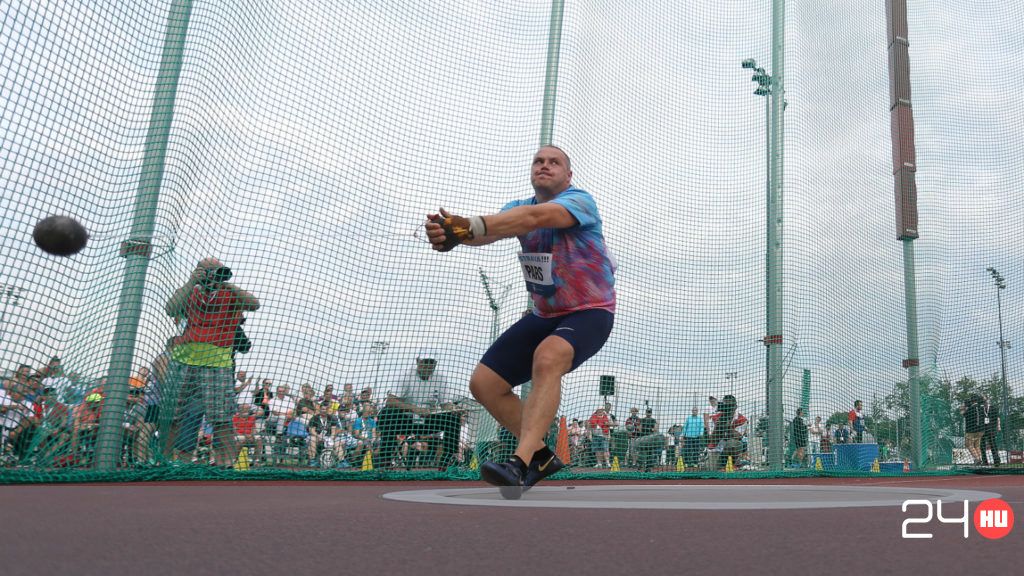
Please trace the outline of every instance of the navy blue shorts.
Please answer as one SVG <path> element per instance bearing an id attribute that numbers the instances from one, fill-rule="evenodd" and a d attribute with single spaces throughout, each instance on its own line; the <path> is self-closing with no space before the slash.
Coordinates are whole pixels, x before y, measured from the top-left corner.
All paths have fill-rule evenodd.
<path id="1" fill-rule="evenodd" d="M 574 348 L 574 355 L 570 373 L 601 349 L 610 334 L 614 321 L 614 314 L 605 310 L 591 309 L 552 318 L 542 318 L 531 313 L 522 318 L 502 334 L 486 352 L 480 362 L 494 371 L 513 387 L 523 384 L 531 379 L 534 352 L 544 339 L 552 335 L 560 336 Z"/>

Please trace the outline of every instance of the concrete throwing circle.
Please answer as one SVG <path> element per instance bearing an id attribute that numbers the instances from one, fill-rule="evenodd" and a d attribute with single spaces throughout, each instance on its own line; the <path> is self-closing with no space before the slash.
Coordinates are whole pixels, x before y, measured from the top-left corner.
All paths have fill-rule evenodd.
<path id="1" fill-rule="evenodd" d="M 618 509 L 756 510 L 900 506 L 909 499 L 950 502 L 977 501 L 1001 497 L 998 493 L 930 487 L 901 488 L 876 486 L 752 485 L 658 485 L 541 486 L 531 489 L 519 500 L 504 500 L 496 488 L 471 488 L 416 490 L 385 493 L 383 499 L 421 503 L 481 506 L 563 508 Z"/>

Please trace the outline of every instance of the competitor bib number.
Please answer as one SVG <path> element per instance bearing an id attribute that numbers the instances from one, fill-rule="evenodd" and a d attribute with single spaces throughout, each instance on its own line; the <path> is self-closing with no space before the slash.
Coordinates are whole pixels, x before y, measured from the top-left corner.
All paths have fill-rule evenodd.
<path id="1" fill-rule="evenodd" d="M 552 255 L 548 253 L 519 253 L 519 258 L 527 290 L 532 293 L 544 296 L 552 296 L 556 292 L 552 274 Z"/>

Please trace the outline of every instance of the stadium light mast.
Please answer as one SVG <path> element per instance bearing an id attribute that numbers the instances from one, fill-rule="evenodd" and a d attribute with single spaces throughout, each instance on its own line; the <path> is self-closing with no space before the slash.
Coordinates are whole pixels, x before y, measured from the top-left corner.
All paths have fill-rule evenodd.
<path id="1" fill-rule="evenodd" d="M 378 389 L 378 384 L 379 370 L 382 356 L 385 354 L 391 344 L 386 341 L 374 341 L 371 345 L 371 350 L 378 355 L 375 363 L 374 380 L 374 389 Z"/>
<path id="2" fill-rule="evenodd" d="M 500 296 L 496 298 L 491 288 L 490 279 L 481 267 L 479 271 L 480 279 L 492 313 L 492 319 L 490 339 L 491 345 L 499 336 L 499 314 L 502 304 L 507 297 L 514 284 L 510 283 L 505 285 Z M 498 424 L 494 417 L 485 411 L 481 411 L 476 437 L 476 449 L 478 457 L 481 461 L 488 455 L 486 449 L 489 444 L 497 440 L 498 436 Z"/>
<path id="3" fill-rule="evenodd" d="M 772 78 L 764 69 L 758 66 L 756 60 L 751 57 L 742 61 L 741 65 L 742 69 L 751 69 L 753 73 L 751 80 L 757 83 L 758 87 L 754 90 L 754 94 L 765 98 L 765 152 L 766 156 L 765 177 L 766 233 L 769 237 L 766 238 L 766 243 L 770 246 L 770 234 L 766 232 L 771 229 L 771 221 L 767 211 L 771 201 L 772 182 L 771 177 L 771 98 L 770 100 Z M 771 377 L 770 364 L 766 359 L 766 365 L 764 405 L 767 412 L 770 404 L 770 385 Z M 769 288 L 766 281 L 766 326 L 770 326 L 773 322 L 771 309 L 767 307 L 770 297 L 768 293 Z M 764 345 L 769 346 L 768 340 L 761 340 Z M 770 252 L 770 248 L 766 253 L 766 258 Z"/>
<path id="4" fill-rule="evenodd" d="M 992 267 L 985 269 L 990 273 L 996 285 L 999 337 L 997 344 L 1000 350 L 1001 364 L 1001 377 L 1002 383 L 1000 416 L 1003 429 L 1004 442 L 1002 443 L 1006 446 L 1005 438 L 1008 424 L 1008 388 L 1007 371 L 1006 350 L 1012 346 L 1004 337 L 1001 301 L 1001 291 L 1006 288 L 1005 280 L 999 272 Z"/>
<path id="5" fill-rule="evenodd" d="M 497 339 L 499 331 L 499 314 L 501 306 L 513 284 L 506 284 L 500 296 L 496 298 L 492 291 L 489 278 L 484 271 L 483 268 L 479 268 L 479 273 L 481 280 L 489 306 L 492 312 L 492 322 L 490 340 L 491 344 Z"/>
<path id="6" fill-rule="evenodd" d="M 766 406 L 768 414 L 768 463 L 771 470 L 782 470 L 784 465 L 783 364 L 782 307 L 783 303 L 782 264 L 783 212 L 783 155 L 784 111 L 785 0 L 772 0 L 772 30 L 771 47 L 773 72 L 769 74 L 752 59 L 745 59 L 740 66 L 754 71 L 753 81 L 759 83 L 754 95 L 766 96 L 767 163 L 768 167 L 766 209 L 766 333 L 763 340 L 766 350 Z"/>
<path id="7" fill-rule="evenodd" d="M 22 304 L 22 296 L 25 290 L 12 284 L 7 284 L 0 287 L 0 297 L 3 301 L 3 307 L 0 313 L 0 342 L 2 342 L 5 332 L 5 322 L 8 309 L 12 304 L 15 309 Z"/>

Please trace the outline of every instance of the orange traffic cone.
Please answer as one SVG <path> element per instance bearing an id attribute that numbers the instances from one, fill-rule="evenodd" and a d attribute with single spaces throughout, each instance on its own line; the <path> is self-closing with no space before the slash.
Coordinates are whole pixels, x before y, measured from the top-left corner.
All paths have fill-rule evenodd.
<path id="1" fill-rule="evenodd" d="M 555 451 L 556 456 L 566 465 L 570 464 L 570 454 L 566 418 L 562 415 L 559 420 L 559 428 L 557 436 Z"/>

